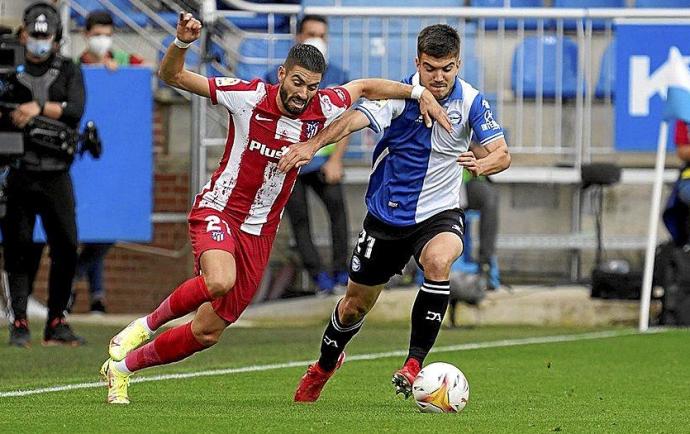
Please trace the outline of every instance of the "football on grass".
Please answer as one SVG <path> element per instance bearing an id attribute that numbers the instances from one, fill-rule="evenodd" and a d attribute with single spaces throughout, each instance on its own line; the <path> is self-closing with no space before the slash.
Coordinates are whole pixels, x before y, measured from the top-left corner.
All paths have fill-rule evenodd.
<path id="1" fill-rule="evenodd" d="M 421 411 L 427 413 L 455 413 L 459 412 L 464 408 L 468 401 L 469 395 L 469 385 L 465 376 L 459 369 L 449 363 L 437 362 L 428 365 L 420 371 L 413 384 L 413 394 L 416 402 Z"/>

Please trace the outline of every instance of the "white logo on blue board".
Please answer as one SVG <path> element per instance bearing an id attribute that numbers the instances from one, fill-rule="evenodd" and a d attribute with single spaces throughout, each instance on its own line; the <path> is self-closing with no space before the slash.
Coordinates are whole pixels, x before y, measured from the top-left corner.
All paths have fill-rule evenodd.
<path id="1" fill-rule="evenodd" d="M 649 116 L 650 112 L 650 100 L 657 94 L 666 99 L 667 85 L 666 77 L 671 66 L 667 60 L 655 70 L 651 72 L 651 61 L 650 56 L 644 55 L 635 55 L 630 57 L 629 61 L 630 69 L 630 90 L 628 108 L 629 115 L 644 117 Z M 687 65 L 690 60 L 690 56 L 684 56 L 683 59 Z"/>

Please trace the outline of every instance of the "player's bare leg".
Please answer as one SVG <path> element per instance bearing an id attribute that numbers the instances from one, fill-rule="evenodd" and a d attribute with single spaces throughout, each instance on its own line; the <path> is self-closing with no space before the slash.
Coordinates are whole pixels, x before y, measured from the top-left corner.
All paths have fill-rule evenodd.
<path id="1" fill-rule="evenodd" d="M 221 250 L 208 250 L 202 254 L 200 261 L 201 268 L 203 275 L 195 277 L 184 282 L 149 315 L 135 320 L 111 339 L 109 346 L 110 357 L 115 361 L 122 361 L 127 354 L 149 340 L 158 328 L 173 319 L 181 317 L 195 310 L 203 303 L 222 296 L 234 286 L 235 280 L 235 261 L 233 256 L 228 252 Z"/>
<path id="2" fill-rule="evenodd" d="M 309 367 L 300 381 L 294 397 L 295 402 L 313 402 L 318 399 L 322 390 L 326 383 L 344 361 L 345 356 L 344 349 L 347 344 L 361 328 L 365 316 L 375 304 L 384 285 L 370 286 L 358 284 L 350 280 L 345 296 L 338 302 L 322 338 L 320 359 Z"/>
<path id="3" fill-rule="evenodd" d="M 123 360 L 117 361 L 110 359 L 102 366 L 101 373 L 107 381 L 109 390 L 108 403 L 129 403 L 127 386 L 132 373 L 145 368 L 179 361 L 218 342 L 221 335 L 228 323 L 216 314 L 208 300 L 198 301 L 202 297 L 196 297 L 194 303 L 199 303 L 192 308 L 192 302 L 181 298 L 190 291 L 193 298 L 196 294 L 191 289 L 185 289 L 181 286 L 156 310 L 166 321 L 189 313 L 190 309 L 199 308 L 193 320 L 185 324 L 168 330 L 158 336 L 155 340 L 128 353 Z M 217 250 L 209 250 L 201 255 L 201 267 L 206 288 L 210 299 L 221 297 L 231 290 L 235 283 L 235 264 L 233 256 L 228 252 Z"/>
<path id="4" fill-rule="evenodd" d="M 437 235 L 426 244 L 421 253 L 419 261 L 424 270 L 424 282 L 418 293 L 412 309 L 411 320 L 411 332 L 408 356 L 403 367 L 393 375 L 392 382 L 396 390 L 396 394 L 401 393 L 407 398 L 411 395 L 414 380 L 421 369 L 424 360 L 434 343 L 438 334 L 447 309 L 450 290 L 449 285 L 450 270 L 452 265 L 462 252 L 463 246 L 462 240 L 455 233 L 445 232 Z"/>

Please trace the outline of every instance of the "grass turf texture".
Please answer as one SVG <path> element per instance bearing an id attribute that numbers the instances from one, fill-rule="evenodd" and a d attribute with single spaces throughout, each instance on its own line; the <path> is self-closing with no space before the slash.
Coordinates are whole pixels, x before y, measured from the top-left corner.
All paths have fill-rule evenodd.
<path id="1" fill-rule="evenodd" d="M 319 403 L 308 405 L 291 403 L 295 386 L 306 367 L 134 384 L 130 386 L 131 405 L 125 407 L 105 405 L 105 387 L 0 399 L 0 432 L 269 432 L 554 432 L 682 432 L 690 425 L 690 345 L 690 332 L 681 330 L 655 334 L 431 354 L 426 362 L 445 361 L 462 368 L 470 383 L 470 400 L 466 409 L 458 415 L 432 415 L 419 413 L 413 403 L 394 396 L 389 377 L 401 365 L 402 357 L 346 363 L 326 388 Z M 30 351 L 0 346 L 0 391 L 96 381 L 99 364 L 105 359 L 107 341 L 116 330 L 105 327 L 77 327 L 92 342 L 84 348 L 43 348 L 36 344 Z M 230 329 L 217 347 L 172 366 L 147 370 L 140 376 L 315 359 L 321 334 L 321 327 L 280 329 Z M 443 330 L 436 345 L 443 345 L 585 332 L 590 330 L 517 327 L 483 327 L 469 330 Z M 407 343 L 407 325 L 368 324 L 348 349 L 350 355 L 404 349 Z"/>

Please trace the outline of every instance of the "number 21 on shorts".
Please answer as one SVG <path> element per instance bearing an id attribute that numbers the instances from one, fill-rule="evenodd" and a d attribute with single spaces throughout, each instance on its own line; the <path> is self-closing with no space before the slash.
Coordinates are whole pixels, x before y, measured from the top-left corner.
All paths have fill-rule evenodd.
<path id="1" fill-rule="evenodd" d="M 363 255 L 365 259 L 370 259 L 376 239 L 366 234 L 366 230 L 362 230 L 359 235 L 356 250 L 356 254 L 361 254 L 364 247 L 366 247 Z"/>

